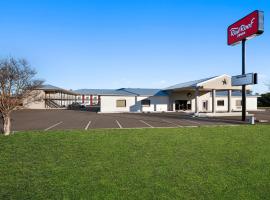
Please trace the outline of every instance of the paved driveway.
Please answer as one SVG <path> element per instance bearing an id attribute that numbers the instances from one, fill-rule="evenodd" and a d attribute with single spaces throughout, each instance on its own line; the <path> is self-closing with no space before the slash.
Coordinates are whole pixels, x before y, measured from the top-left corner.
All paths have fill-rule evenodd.
<path id="1" fill-rule="evenodd" d="M 238 119 L 232 119 L 200 118 L 196 118 L 184 113 L 129 113 L 107 114 L 99 114 L 91 112 L 83 111 L 61 110 L 20 110 L 22 111 L 17 111 L 12 114 L 12 131 L 37 130 L 63 130 L 80 129 L 84 130 L 102 128 L 138 128 L 177 127 L 211 126 L 222 125 L 235 125 L 244 124 Z"/>

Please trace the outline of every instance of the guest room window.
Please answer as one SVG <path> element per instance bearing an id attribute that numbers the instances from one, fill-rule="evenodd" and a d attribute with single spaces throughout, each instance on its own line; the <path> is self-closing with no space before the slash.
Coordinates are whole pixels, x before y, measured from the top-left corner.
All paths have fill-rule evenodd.
<path id="1" fill-rule="evenodd" d="M 236 105 L 237 107 L 241 107 L 242 105 L 242 100 L 236 100 Z"/>
<path id="2" fill-rule="evenodd" d="M 217 106 L 224 106 L 224 100 L 218 100 L 217 102 Z"/>
<path id="3" fill-rule="evenodd" d="M 126 107 L 126 100 L 117 100 L 116 103 L 116 107 Z"/>
<path id="4" fill-rule="evenodd" d="M 151 101 L 147 99 L 141 101 L 141 105 L 146 107 L 150 107 Z"/>

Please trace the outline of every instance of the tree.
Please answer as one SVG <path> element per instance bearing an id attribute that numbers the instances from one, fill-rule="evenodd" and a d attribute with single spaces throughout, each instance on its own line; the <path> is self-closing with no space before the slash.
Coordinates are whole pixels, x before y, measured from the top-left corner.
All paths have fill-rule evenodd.
<path id="1" fill-rule="evenodd" d="M 34 100 L 38 93 L 34 92 L 42 85 L 43 81 L 35 79 L 33 78 L 36 74 L 35 70 L 31 69 L 31 68 L 27 61 L 24 59 L 5 58 L 0 60 L 0 112 L 2 116 L 3 129 L 1 132 L 8 136 L 11 132 L 11 115 L 12 111 L 22 108 L 23 104 L 26 99 L 30 98 Z"/>
<path id="2" fill-rule="evenodd" d="M 265 93 L 267 94 L 262 94 L 258 99 L 258 106 L 261 107 L 270 107 L 270 93 Z"/>

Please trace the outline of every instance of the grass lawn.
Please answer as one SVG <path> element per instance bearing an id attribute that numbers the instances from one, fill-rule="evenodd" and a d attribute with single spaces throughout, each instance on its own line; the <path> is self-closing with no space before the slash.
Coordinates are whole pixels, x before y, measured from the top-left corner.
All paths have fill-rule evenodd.
<path id="1" fill-rule="evenodd" d="M 215 127 L 167 129 L 137 129 L 76 131 L 32 132 L 18 133 L 9 137 L 0 136 L 0 199 L 138 199 L 263 199 L 270 199 L 270 126 L 257 126 Z"/>

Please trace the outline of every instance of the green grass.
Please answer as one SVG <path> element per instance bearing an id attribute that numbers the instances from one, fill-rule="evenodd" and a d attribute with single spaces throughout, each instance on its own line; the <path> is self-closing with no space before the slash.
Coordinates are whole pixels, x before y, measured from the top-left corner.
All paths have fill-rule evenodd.
<path id="1" fill-rule="evenodd" d="M 60 131 L 50 132 L 32 132 L 20 133 L 8 137 L 0 136 L 0 199 L 138 199 L 253 199 L 270 199 L 270 126 L 238 126 L 236 127 L 218 127 L 163 129 L 137 129 L 79 131 L 64 132 Z"/>

